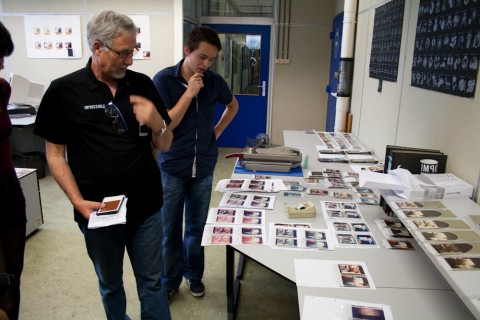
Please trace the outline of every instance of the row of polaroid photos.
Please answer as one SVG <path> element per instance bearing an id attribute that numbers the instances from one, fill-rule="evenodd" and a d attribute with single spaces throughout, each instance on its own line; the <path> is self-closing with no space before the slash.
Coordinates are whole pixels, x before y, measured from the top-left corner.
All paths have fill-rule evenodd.
<path id="1" fill-rule="evenodd" d="M 318 149 L 327 150 L 343 150 L 363 152 L 368 150 L 361 142 L 350 133 L 328 132 L 317 131 L 316 134 L 319 140 L 319 144 L 317 146 Z"/>
<path id="2" fill-rule="evenodd" d="M 265 230 L 263 226 L 227 225 L 206 225 L 204 231 L 202 239 L 202 246 L 211 245 L 224 245 L 253 244 L 257 244 L 261 245 L 266 243 L 266 237 Z"/>
<path id="3" fill-rule="evenodd" d="M 215 191 L 224 192 L 242 192 L 246 191 L 263 192 L 277 192 L 281 190 L 287 190 L 287 188 L 281 179 L 266 179 L 262 180 L 258 179 L 221 179 L 217 184 Z"/>
<path id="4" fill-rule="evenodd" d="M 378 244 L 370 230 L 368 224 L 362 220 L 357 222 L 333 221 L 326 221 L 328 227 L 334 235 L 335 243 L 335 247 L 352 248 L 378 248 Z"/>
<path id="5" fill-rule="evenodd" d="M 220 201 L 219 206 L 224 207 L 252 208 L 260 208 L 272 210 L 274 208 L 275 196 L 270 195 L 266 195 L 241 193 L 224 193 Z"/>
<path id="6" fill-rule="evenodd" d="M 235 208 L 210 208 L 207 218 L 207 224 L 232 224 L 261 225 L 265 225 L 265 210 L 255 210 Z"/>
<path id="7" fill-rule="evenodd" d="M 269 231 L 269 244 L 272 249 L 305 249 L 330 250 L 334 250 L 334 248 L 329 231 L 322 229 L 316 229 L 306 228 L 302 226 L 298 227 L 286 227 L 274 224 L 271 223 Z"/>
<path id="8" fill-rule="evenodd" d="M 325 221 L 332 220 L 363 220 L 358 204 L 354 202 L 330 201 L 321 201 L 321 206 Z"/>

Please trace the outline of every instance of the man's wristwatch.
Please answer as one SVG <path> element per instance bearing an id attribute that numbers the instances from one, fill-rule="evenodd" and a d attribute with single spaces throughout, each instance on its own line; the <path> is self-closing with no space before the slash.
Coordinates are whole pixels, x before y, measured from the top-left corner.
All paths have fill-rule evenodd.
<path id="1" fill-rule="evenodd" d="M 167 126 L 165 120 L 163 120 L 163 126 L 160 131 L 161 132 L 156 133 L 154 132 L 152 133 L 156 136 L 163 136 L 167 131 Z"/>

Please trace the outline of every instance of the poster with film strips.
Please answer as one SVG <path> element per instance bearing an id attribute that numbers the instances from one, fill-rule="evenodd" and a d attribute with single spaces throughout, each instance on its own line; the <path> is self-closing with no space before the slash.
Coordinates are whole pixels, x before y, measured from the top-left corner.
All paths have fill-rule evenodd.
<path id="1" fill-rule="evenodd" d="M 412 70 L 411 86 L 417 87 L 463 97 L 473 98 L 476 88 L 480 54 L 480 1 L 476 0 L 421 0 L 419 6 Z"/>

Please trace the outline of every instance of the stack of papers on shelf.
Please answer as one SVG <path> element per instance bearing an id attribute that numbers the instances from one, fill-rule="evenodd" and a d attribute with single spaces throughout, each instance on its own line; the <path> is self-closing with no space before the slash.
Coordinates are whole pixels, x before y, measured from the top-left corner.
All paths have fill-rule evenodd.
<path id="1" fill-rule="evenodd" d="M 383 189 L 391 189 L 396 195 L 405 199 L 420 199 L 429 198 L 439 199 L 443 198 L 443 188 L 421 182 L 412 175 L 408 170 L 399 168 L 400 169 L 390 170 L 389 174 L 376 173 L 376 172 L 363 171 L 359 173 L 359 186 L 361 187 Z"/>
<path id="2" fill-rule="evenodd" d="M 423 173 L 419 175 L 418 174 L 417 179 L 421 182 L 433 185 L 444 188 L 444 198 L 468 197 L 471 198 L 473 194 L 473 186 L 469 184 L 465 181 L 457 177 L 453 173 L 437 174 L 425 174 Z"/>

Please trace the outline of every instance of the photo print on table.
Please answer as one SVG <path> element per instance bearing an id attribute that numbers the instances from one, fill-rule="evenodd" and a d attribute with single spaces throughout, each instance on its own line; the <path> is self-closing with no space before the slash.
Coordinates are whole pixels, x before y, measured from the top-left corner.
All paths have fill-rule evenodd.
<path id="1" fill-rule="evenodd" d="M 456 219 L 440 220 L 421 220 L 413 219 L 408 221 L 411 227 L 418 229 L 444 229 L 448 228 L 455 229 L 471 229 L 463 220 Z"/>
<path id="2" fill-rule="evenodd" d="M 342 275 L 341 278 L 342 278 L 342 282 L 345 287 L 360 288 L 370 288 L 370 285 L 368 280 L 366 276 L 360 275 Z"/>
<path id="3" fill-rule="evenodd" d="M 384 247 L 388 249 L 408 250 L 414 250 L 413 244 L 410 241 L 406 240 L 401 240 L 385 239 L 384 242 Z"/>
<path id="4" fill-rule="evenodd" d="M 445 255 L 452 255 L 471 254 L 480 254 L 480 242 L 473 242 L 469 243 L 465 242 L 459 243 L 430 243 L 428 244 L 431 249 L 430 251 L 436 254 Z"/>
<path id="5" fill-rule="evenodd" d="M 361 265 L 357 264 L 339 264 L 338 266 L 341 273 L 342 274 L 351 274 L 364 275 L 363 267 Z"/>
<path id="6" fill-rule="evenodd" d="M 444 257 L 444 258 L 451 270 L 479 270 L 480 268 L 480 257 Z"/>
<path id="7" fill-rule="evenodd" d="M 440 218 L 451 218 L 456 217 L 454 213 L 449 210 L 402 210 L 398 213 L 402 216 L 408 218 L 424 218 L 422 217 L 431 218 L 435 217 Z"/>
<path id="8" fill-rule="evenodd" d="M 403 209 L 446 209 L 446 208 L 441 201 L 433 200 L 427 200 L 425 201 L 395 201 L 393 204 L 393 209 L 398 209 L 396 208 Z"/>

